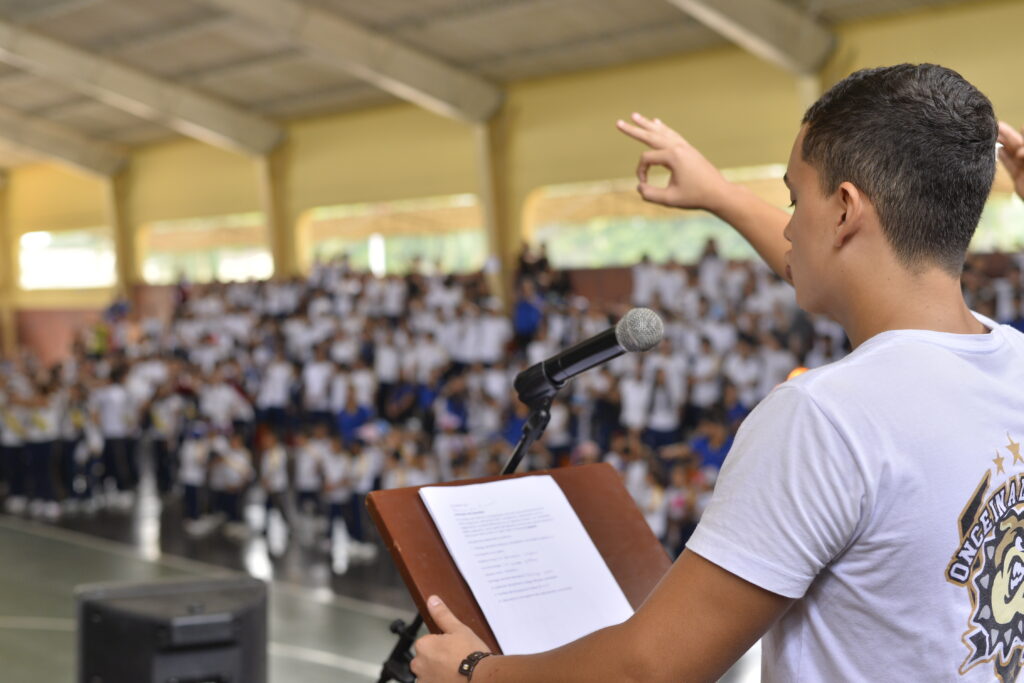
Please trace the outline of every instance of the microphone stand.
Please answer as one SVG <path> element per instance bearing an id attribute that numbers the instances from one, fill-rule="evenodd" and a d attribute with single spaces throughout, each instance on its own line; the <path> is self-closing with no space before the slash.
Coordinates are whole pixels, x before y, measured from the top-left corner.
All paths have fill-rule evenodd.
<path id="1" fill-rule="evenodd" d="M 399 637 L 388 658 L 383 664 L 378 683 L 393 681 L 400 683 L 414 683 L 416 679 L 408 666 L 413 658 L 412 647 L 423 622 L 422 616 L 417 614 L 410 624 L 399 618 L 390 624 L 390 631 Z M 515 472 L 523 457 L 536 440 L 542 435 L 550 420 L 550 407 L 557 388 L 551 391 L 533 401 L 529 401 L 530 412 L 522 430 L 522 435 L 501 472 L 501 477 Z"/>

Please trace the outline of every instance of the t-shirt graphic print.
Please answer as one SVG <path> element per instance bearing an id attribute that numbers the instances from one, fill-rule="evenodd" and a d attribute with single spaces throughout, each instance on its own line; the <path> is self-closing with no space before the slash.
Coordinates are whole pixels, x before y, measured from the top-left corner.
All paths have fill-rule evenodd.
<path id="1" fill-rule="evenodd" d="M 961 668 L 961 674 L 980 664 L 991 663 L 998 678 L 1005 683 L 1016 681 L 1020 672 L 1024 650 L 1024 459 L 1021 442 L 1007 433 L 1007 443 L 996 448 L 991 469 L 986 470 L 973 494 L 958 519 L 958 533 L 962 542 L 952 556 L 946 571 L 948 581 L 968 589 L 972 614 L 962 640 L 970 650 Z"/>

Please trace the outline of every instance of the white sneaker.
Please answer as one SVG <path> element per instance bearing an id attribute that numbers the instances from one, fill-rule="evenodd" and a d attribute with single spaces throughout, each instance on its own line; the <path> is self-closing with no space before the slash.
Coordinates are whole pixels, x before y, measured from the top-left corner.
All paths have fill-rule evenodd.
<path id="1" fill-rule="evenodd" d="M 351 557 L 352 542 L 348 535 L 347 531 L 344 524 L 341 520 L 336 520 L 334 525 L 333 534 L 333 541 L 330 549 L 332 565 L 332 572 L 339 575 L 347 573 Z"/>
<path id="2" fill-rule="evenodd" d="M 272 557 L 280 557 L 287 549 L 289 533 L 290 531 L 281 514 L 275 507 L 268 516 L 267 523 L 266 534 L 268 550 Z"/>
<path id="3" fill-rule="evenodd" d="M 345 549 L 337 547 L 333 547 L 331 554 L 331 567 L 334 574 L 341 575 L 346 573 L 349 567 L 349 552 Z"/>
<path id="4" fill-rule="evenodd" d="M 12 514 L 20 514 L 24 512 L 27 506 L 27 501 L 25 497 L 21 496 L 15 496 L 8 498 L 5 502 L 6 511 Z"/>
<path id="5" fill-rule="evenodd" d="M 45 504 L 43 500 L 39 499 L 33 499 L 28 505 L 28 511 L 30 516 L 34 517 L 38 517 L 42 515 L 45 509 Z"/>
<path id="6" fill-rule="evenodd" d="M 61 515 L 61 509 L 60 504 L 55 501 L 48 501 L 43 507 L 42 516 L 48 521 L 54 522 L 60 519 Z"/>
<path id="7" fill-rule="evenodd" d="M 237 522 L 229 522 L 224 525 L 224 535 L 235 540 L 244 540 L 249 538 L 250 534 L 249 527 L 243 523 Z"/>
<path id="8" fill-rule="evenodd" d="M 370 542 L 364 544 L 365 548 L 365 557 L 368 561 L 372 561 L 378 558 L 379 550 L 378 546 L 374 543 L 368 543 Z"/>
<path id="9" fill-rule="evenodd" d="M 377 557 L 378 549 L 374 543 L 364 542 L 350 541 L 349 546 L 349 551 L 353 559 L 365 561 L 372 561 Z"/>

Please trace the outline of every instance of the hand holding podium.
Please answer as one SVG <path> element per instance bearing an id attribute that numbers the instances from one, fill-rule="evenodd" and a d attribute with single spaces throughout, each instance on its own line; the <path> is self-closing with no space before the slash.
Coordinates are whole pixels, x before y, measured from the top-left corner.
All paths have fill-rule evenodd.
<path id="1" fill-rule="evenodd" d="M 411 664 L 412 671 L 422 683 L 465 683 L 465 679 L 450 663 L 464 659 L 468 654 L 476 651 L 489 652 L 488 646 L 467 626 L 457 618 L 438 596 L 431 596 L 427 601 L 427 606 L 431 619 L 441 629 L 441 633 L 426 635 L 416 641 L 416 655 Z"/>
<path id="2" fill-rule="evenodd" d="M 471 648 L 459 653 L 451 672 L 455 675 L 458 662 L 475 650 L 499 653 L 502 649 L 481 607 L 455 562 L 416 487 L 372 492 L 368 499 L 369 510 L 413 599 L 431 631 L 445 637 L 426 641 L 428 650 L 440 657 L 441 648 L 450 656 L 448 643 Z M 555 480 L 632 609 L 638 609 L 671 566 L 671 561 L 626 490 L 618 473 L 609 464 L 602 463 L 533 473 L 439 485 L 444 487 L 499 481 L 546 474 Z M 446 608 L 439 612 L 443 621 L 435 620 L 435 607 L 427 602 L 432 595 L 441 597 Z M 456 615 L 455 622 L 446 617 L 449 613 Z M 466 680 L 460 678 L 438 680 Z"/>

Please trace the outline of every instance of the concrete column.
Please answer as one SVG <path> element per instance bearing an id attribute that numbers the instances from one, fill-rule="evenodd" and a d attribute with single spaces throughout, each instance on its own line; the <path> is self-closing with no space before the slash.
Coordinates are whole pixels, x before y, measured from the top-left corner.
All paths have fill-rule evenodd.
<path id="1" fill-rule="evenodd" d="M 141 273 L 135 227 L 130 218 L 128 197 L 130 181 L 130 171 L 126 168 L 111 176 L 106 183 L 108 215 L 115 243 L 116 267 L 116 297 L 133 301 L 135 286 L 141 283 Z"/>
<path id="2" fill-rule="evenodd" d="M 483 211 L 488 257 L 488 282 L 493 292 L 501 298 L 507 307 L 511 305 L 514 294 L 513 281 L 515 262 L 520 240 L 519 225 L 510 219 L 507 159 L 507 118 L 501 113 L 488 122 L 474 125 L 474 134 L 477 153 L 478 191 Z"/>
<path id="3" fill-rule="evenodd" d="M 286 141 L 258 160 L 258 177 L 262 204 L 267 226 L 269 247 L 273 258 L 275 279 L 286 279 L 300 274 L 299 247 L 295 224 L 288 211 L 287 194 L 287 178 L 288 144 Z"/>
<path id="4" fill-rule="evenodd" d="M 0 349 L 5 356 L 10 356 L 17 352 L 17 336 L 15 306 L 16 279 L 18 250 L 18 245 L 11 232 L 8 211 L 8 175 L 6 171 L 0 171 Z"/>
<path id="5" fill-rule="evenodd" d="M 823 80 L 821 76 L 817 75 L 801 75 L 797 77 L 797 89 L 801 104 L 805 109 L 814 104 L 823 93 Z"/>

